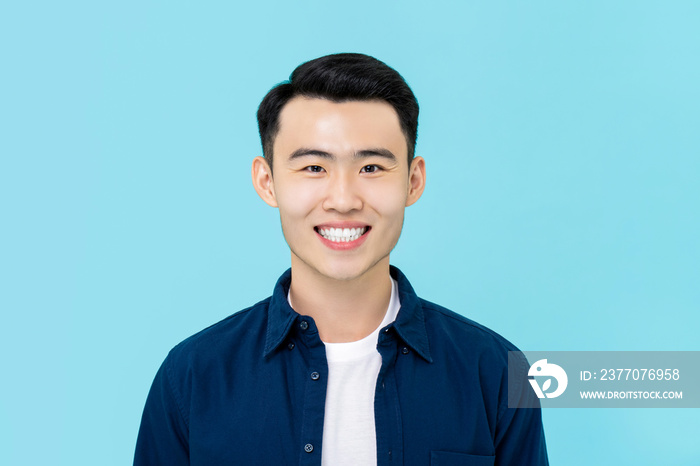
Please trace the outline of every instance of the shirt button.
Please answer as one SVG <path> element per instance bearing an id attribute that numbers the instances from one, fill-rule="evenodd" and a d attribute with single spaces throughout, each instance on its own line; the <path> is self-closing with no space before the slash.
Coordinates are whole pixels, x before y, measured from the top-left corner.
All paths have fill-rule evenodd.
<path id="1" fill-rule="evenodd" d="M 408 347 L 403 347 L 401 350 L 402 354 L 404 354 L 405 355 L 409 353 L 409 351 Z"/>
<path id="2" fill-rule="evenodd" d="M 319 373 L 314 371 L 315 372 L 312 372 L 310 376 L 312 380 L 316 381 L 317 380 L 320 378 L 320 374 Z"/>
<path id="3" fill-rule="evenodd" d="M 289 350 L 290 350 L 294 349 L 295 345 L 293 342 L 290 342 L 287 346 Z"/>
<path id="4" fill-rule="evenodd" d="M 304 447 L 305 452 L 310 453 L 312 452 L 314 448 L 312 444 L 306 444 Z"/>
<path id="5" fill-rule="evenodd" d="M 308 329 L 309 325 L 307 321 L 301 321 L 299 325 L 301 329 L 302 330 L 306 330 Z"/>

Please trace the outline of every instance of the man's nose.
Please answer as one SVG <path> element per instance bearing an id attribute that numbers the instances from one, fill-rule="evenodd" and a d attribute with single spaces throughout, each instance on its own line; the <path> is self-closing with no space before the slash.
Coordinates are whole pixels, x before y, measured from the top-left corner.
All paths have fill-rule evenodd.
<path id="1" fill-rule="evenodd" d="M 358 190 L 358 184 L 351 174 L 338 173 L 329 179 L 328 182 L 322 207 L 326 210 L 334 210 L 341 213 L 346 213 L 354 210 L 358 210 L 362 209 L 363 205 L 362 199 Z"/>

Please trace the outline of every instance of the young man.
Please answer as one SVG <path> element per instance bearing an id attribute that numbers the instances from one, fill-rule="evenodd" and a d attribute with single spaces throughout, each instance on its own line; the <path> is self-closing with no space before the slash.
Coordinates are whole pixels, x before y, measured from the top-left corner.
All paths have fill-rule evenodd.
<path id="1" fill-rule="evenodd" d="M 400 74 L 372 57 L 353 53 L 324 56 L 298 66 L 289 81 L 272 89 L 259 106 L 258 117 L 264 155 L 253 160 L 252 175 L 254 187 L 264 201 L 279 210 L 283 233 L 291 251 L 291 267 L 278 281 L 271 297 L 185 340 L 171 351 L 157 374 L 146 403 L 136 448 L 135 465 L 412 465 L 548 465 L 540 409 L 508 409 L 508 389 L 535 398 L 523 385 L 508 387 L 507 353 L 517 349 L 497 334 L 457 314 L 417 297 L 406 277 L 388 261 L 401 233 L 405 208 L 419 199 L 426 183 L 425 161 L 414 155 L 419 104 Z"/>

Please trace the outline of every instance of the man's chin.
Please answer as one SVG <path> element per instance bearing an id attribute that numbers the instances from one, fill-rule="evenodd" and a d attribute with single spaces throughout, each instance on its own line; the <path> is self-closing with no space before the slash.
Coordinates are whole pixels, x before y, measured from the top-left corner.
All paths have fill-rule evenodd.
<path id="1" fill-rule="evenodd" d="M 376 272 L 384 273 L 388 273 L 389 267 L 389 253 L 374 261 L 368 261 L 367 257 L 321 258 L 314 258 L 319 260 L 312 260 L 296 254 L 292 251 L 292 270 L 298 273 L 308 274 L 324 280 L 331 280 L 346 283 L 372 275 Z"/>
<path id="2" fill-rule="evenodd" d="M 352 281 L 362 276 L 368 271 L 368 267 L 364 267 L 354 264 L 313 264 L 298 258 L 298 260 L 292 262 L 292 267 L 293 271 L 301 269 L 307 269 L 307 271 L 321 279 L 342 282 L 347 282 Z"/>
<path id="3" fill-rule="evenodd" d="M 333 267 L 329 267 L 317 269 L 317 273 L 327 279 L 342 282 L 347 282 L 352 281 L 362 276 L 367 272 L 367 268 L 340 266 Z"/>
<path id="4" fill-rule="evenodd" d="M 388 256 L 383 259 L 371 264 L 367 263 L 349 263 L 349 262 L 330 264 L 326 264 L 316 269 L 317 273 L 331 280 L 345 283 L 365 278 L 377 272 L 388 273 Z"/>

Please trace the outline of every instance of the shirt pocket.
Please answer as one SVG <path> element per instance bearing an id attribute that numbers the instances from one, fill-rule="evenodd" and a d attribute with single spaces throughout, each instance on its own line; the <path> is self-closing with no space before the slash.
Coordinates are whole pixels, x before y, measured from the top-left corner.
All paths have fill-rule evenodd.
<path id="1" fill-rule="evenodd" d="M 495 456 L 486 456 L 446 451 L 431 451 L 431 466 L 493 466 L 495 461 Z"/>

